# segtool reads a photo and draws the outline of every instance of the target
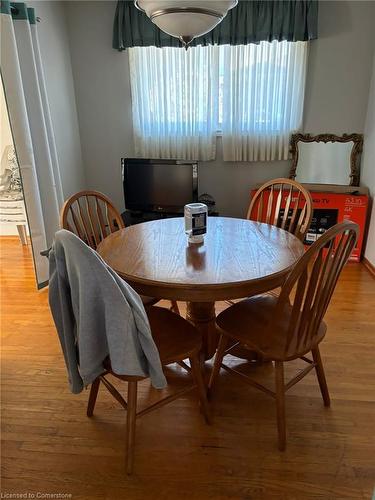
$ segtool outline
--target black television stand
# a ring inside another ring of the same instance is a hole
[[[141,211],[125,210],[121,215],[124,222],[125,226],[128,226],[144,222],[163,219],[167,218],[182,217],[184,215],[183,211],[179,211],[175,212],[171,211],[153,211],[145,212]],[[208,215],[211,216],[217,216],[220,214],[214,210],[209,210]]]

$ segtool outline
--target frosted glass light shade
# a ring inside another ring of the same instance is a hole
[[[223,0],[219,1],[209,0],[204,1],[192,0],[161,0],[157,1],[153,0],[134,0],[135,6],[146,13],[153,23],[166,33],[181,40],[186,45],[191,42],[194,38],[205,34],[209,32],[223,20],[229,10],[237,5],[238,0]]]

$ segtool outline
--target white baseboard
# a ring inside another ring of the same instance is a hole
[[[365,256],[362,261],[362,262],[369,272],[375,277],[375,267]]]
[[[0,224],[0,236],[18,236],[17,224],[11,224],[5,223],[7,224]],[[27,235],[29,236],[28,226],[27,229]]]

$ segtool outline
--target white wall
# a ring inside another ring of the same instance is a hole
[[[110,197],[119,208],[123,208],[123,200],[120,162],[121,156],[133,156],[133,133],[131,115],[130,86],[128,70],[128,56],[126,52],[120,53],[112,49],[112,32],[116,2],[108,1],[79,1],[75,2],[66,2],[70,44],[82,148],[88,187],[102,191]]]
[[[131,100],[127,52],[119,53],[111,48],[113,19],[116,3],[111,1],[76,1],[66,3],[70,44],[80,127],[82,148],[87,180],[89,186],[103,191],[111,197],[119,208],[124,208],[120,173],[120,157],[133,155],[133,144],[131,114]],[[319,39],[311,43],[305,100],[304,131],[315,133],[363,132],[364,127],[374,45],[375,2],[349,1],[321,1],[319,8]],[[200,163],[200,192],[208,192],[214,196],[222,215],[243,216],[247,208],[250,188],[255,184],[275,177],[288,175],[289,162],[230,163],[221,161],[220,141],[217,161]]]
[[[369,188],[372,199],[372,207],[370,223],[365,251],[365,256],[372,265],[375,266],[375,205],[374,201],[375,193],[375,57],[374,55],[371,85],[368,102],[367,115],[365,129],[365,133],[364,148],[362,162],[362,170],[361,183]]]
[[[38,26],[38,31],[41,53],[45,74],[46,85],[54,131],[61,176],[63,192],[65,198],[78,191],[86,188],[85,174],[83,165],[77,113],[68,35],[64,2],[58,1],[28,1],[28,5],[35,8],[36,15],[42,19]]]
[[[321,1],[319,3],[319,39],[311,44],[309,57],[305,103],[304,131],[315,133],[323,133],[327,132],[336,133],[363,132],[366,114],[368,94],[372,67],[372,61],[375,45],[375,1]]]

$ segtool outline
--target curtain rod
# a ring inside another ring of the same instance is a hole
[[[19,13],[19,9],[16,7],[11,5],[10,8],[12,13],[14,13],[16,15],[20,14]],[[36,21],[39,22],[41,22],[41,18],[40,17],[36,17]]]

